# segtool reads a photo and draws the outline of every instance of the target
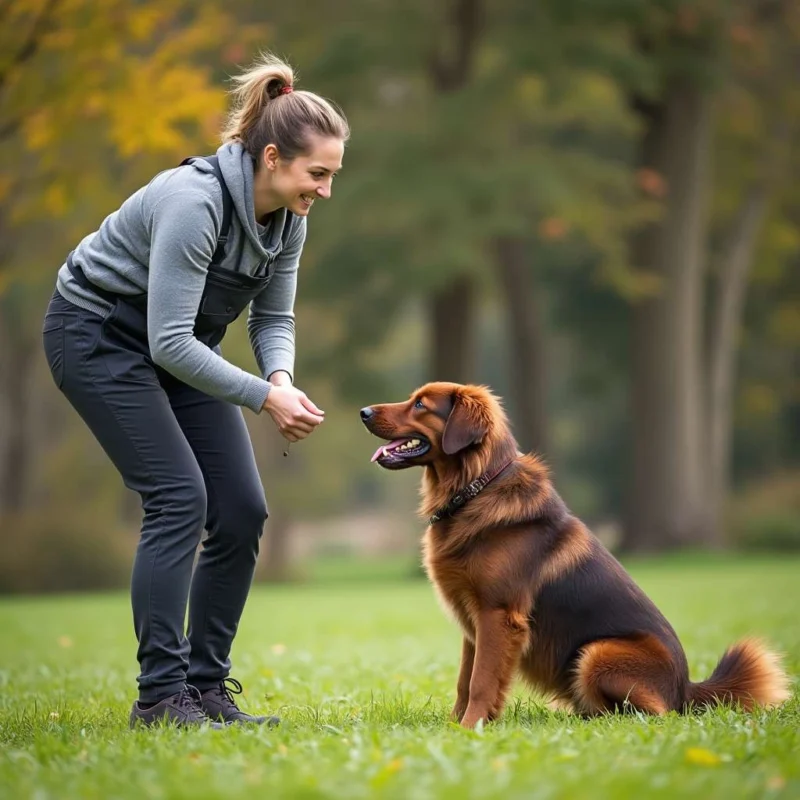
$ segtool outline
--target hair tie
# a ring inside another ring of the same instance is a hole
[[[293,86],[289,85],[285,85],[280,89],[279,94],[283,95],[291,93],[293,90]]]

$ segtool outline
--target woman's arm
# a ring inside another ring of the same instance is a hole
[[[179,190],[160,199],[154,207],[152,221],[148,295],[148,332],[151,354],[154,362],[184,382],[208,394],[251,409],[257,413],[261,411],[270,389],[268,382],[237,367],[215,353],[194,337],[194,326],[220,224],[219,213],[212,198],[194,190]]]
[[[292,235],[274,265],[273,276],[269,284],[252,302],[248,319],[248,331],[251,344],[262,375],[268,377],[275,373],[286,372],[291,382],[293,378],[295,355],[295,320],[294,309],[299,263],[306,236],[306,221],[302,218],[296,218]]]

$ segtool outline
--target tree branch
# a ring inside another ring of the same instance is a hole
[[[6,66],[0,73],[0,92],[2,92],[13,70],[21,66],[35,55],[41,43],[41,39],[54,12],[61,0],[46,0],[43,8],[34,21],[30,31],[17,52]]]
[[[15,133],[19,128],[21,124],[21,119],[16,119],[8,122],[1,127],[0,128],[0,141],[2,141]]]
[[[0,25],[2,25],[4,21],[4,17],[8,14],[13,0],[0,0]]]

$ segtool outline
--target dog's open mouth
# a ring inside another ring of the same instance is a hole
[[[371,458],[371,462],[376,462],[382,466],[390,466],[425,454],[430,448],[430,444],[426,439],[419,437],[406,437],[396,439],[380,446]]]

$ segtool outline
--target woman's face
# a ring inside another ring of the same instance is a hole
[[[307,216],[315,200],[319,198],[326,199],[331,196],[333,178],[341,168],[344,149],[344,144],[339,138],[310,135],[309,140],[309,154],[300,155],[290,161],[282,160],[273,144],[266,147],[264,154],[265,165],[271,176],[270,191],[273,202],[299,216]]]

